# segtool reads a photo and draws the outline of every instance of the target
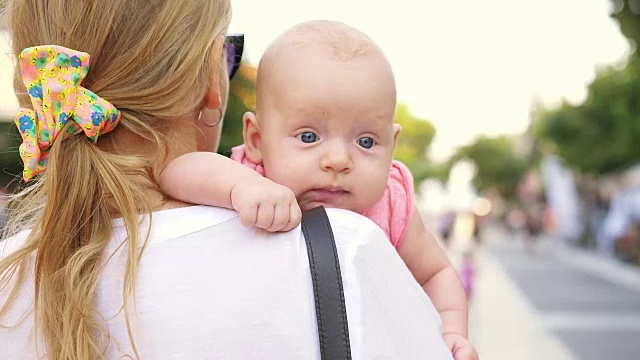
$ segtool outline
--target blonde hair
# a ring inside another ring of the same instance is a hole
[[[27,47],[54,44],[89,53],[91,57],[90,69],[82,85],[113,104],[122,114],[118,128],[97,141],[103,143],[114,139],[123,128],[145,140],[158,155],[151,159],[121,151],[107,150],[93,144],[84,136],[68,136],[55,142],[50,152],[46,173],[10,200],[11,218],[5,237],[29,229],[24,246],[0,261],[0,291],[8,289],[9,299],[0,305],[0,321],[8,311],[28,273],[34,270],[35,286],[34,311],[35,327],[46,346],[46,357],[54,359],[88,359],[104,356],[109,336],[93,306],[97,282],[105,256],[104,251],[112,236],[112,218],[122,216],[126,229],[128,258],[123,286],[123,306],[132,349],[138,358],[129,322],[127,300],[134,290],[137,265],[148,234],[141,228],[139,214],[150,216],[156,205],[149,200],[149,190],[156,190],[156,175],[172,147],[165,129],[170,119],[195,112],[204,97],[218,64],[222,66],[222,37],[230,21],[230,5],[228,0],[9,0],[7,10],[14,57]],[[13,84],[21,107],[32,107],[17,67]]]

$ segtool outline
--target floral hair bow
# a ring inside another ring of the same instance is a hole
[[[23,80],[33,105],[33,110],[23,108],[19,110],[15,118],[15,122],[21,134],[23,141],[19,148],[20,156],[24,164],[23,178],[28,181],[34,176],[44,171],[46,167],[49,150],[65,125],[70,119],[74,124],[69,133],[73,135],[82,132],[95,143],[100,135],[112,131],[119,121],[120,113],[113,105],[86,89],[80,86],[89,69],[89,54],[54,45],[26,48],[19,56],[19,64]]]

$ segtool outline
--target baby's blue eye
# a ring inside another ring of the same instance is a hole
[[[375,143],[375,142],[372,138],[368,137],[363,137],[359,139],[358,140],[358,144],[362,147],[366,149],[369,149],[373,147]]]
[[[318,141],[318,135],[313,132],[312,132],[306,131],[308,132],[303,132],[303,133],[299,135],[300,140],[305,143],[313,143],[317,141]]]

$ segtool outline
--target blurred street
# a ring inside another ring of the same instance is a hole
[[[638,359],[640,352],[640,268],[623,264],[618,261],[600,256],[595,253],[560,244],[554,239],[539,238],[534,248],[500,228],[490,225],[483,234],[484,244],[476,253],[477,270],[476,289],[470,302],[470,337],[478,349],[481,359],[497,360],[506,359],[531,360],[535,359],[556,360],[570,359],[589,360],[612,359]]]

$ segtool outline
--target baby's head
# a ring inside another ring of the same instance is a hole
[[[395,81],[391,68],[382,51],[363,33],[342,23],[326,21],[313,21],[294,26],[276,39],[265,52],[258,69],[256,114],[246,113],[244,119],[244,137],[247,155],[253,163],[263,163],[267,177],[294,190],[301,208],[306,209],[321,205],[361,211],[371,206],[383,195],[400,126],[393,123],[396,101]]]

